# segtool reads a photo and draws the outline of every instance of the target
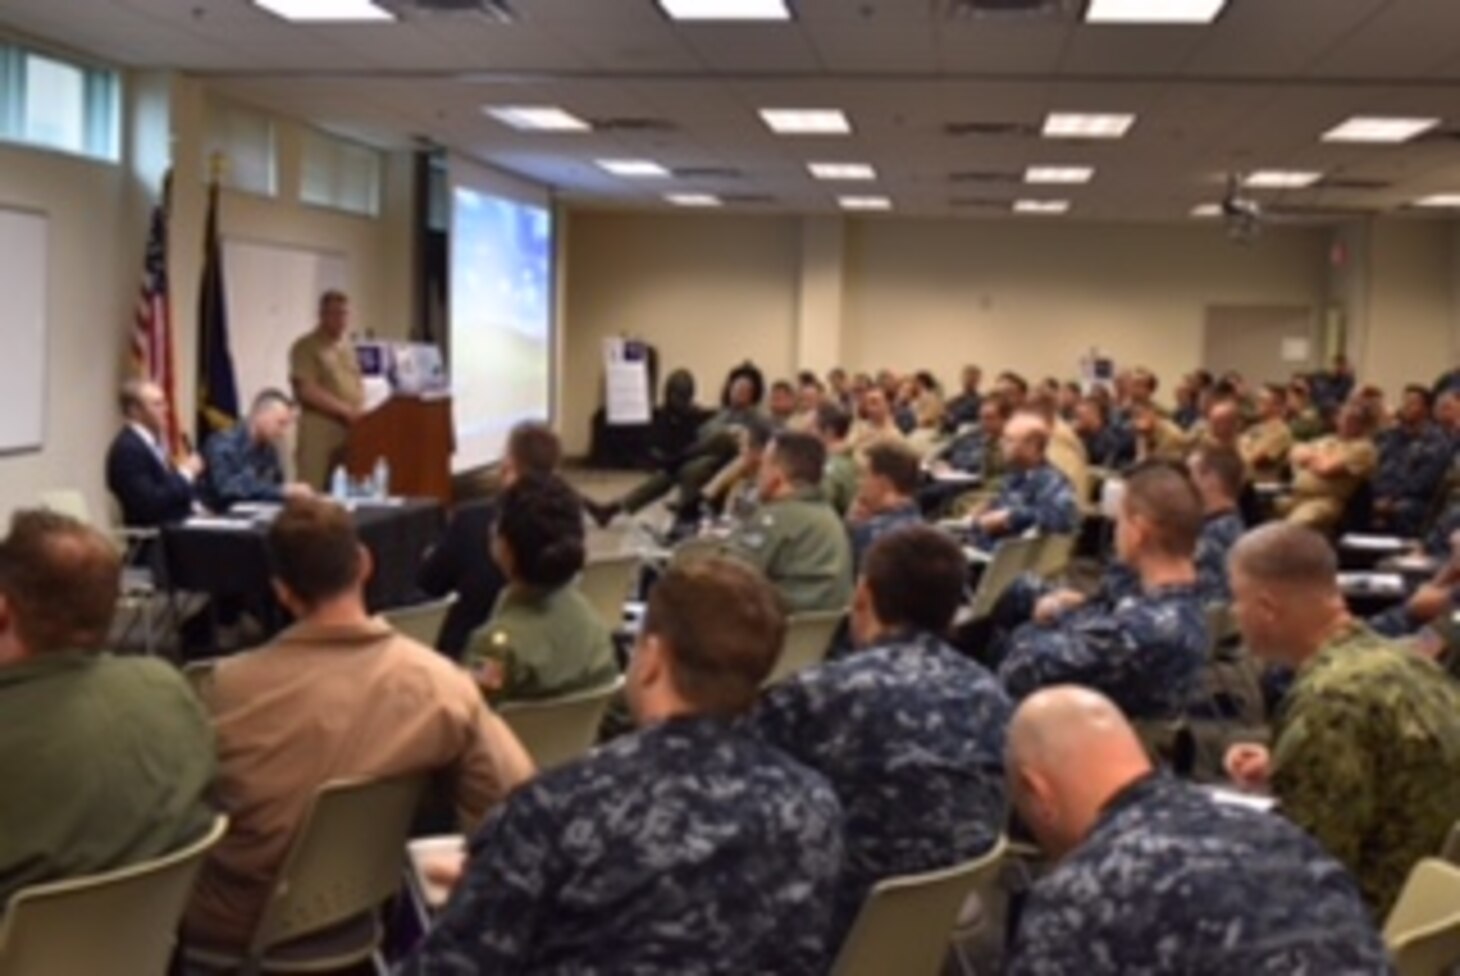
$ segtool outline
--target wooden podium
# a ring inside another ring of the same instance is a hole
[[[345,465],[350,476],[358,478],[371,476],[378,458],[385,458],[390,467],[390,494],[400,496],[435,498],[445,505],[451,504],[452,488],[450,461],[454,448],[451,399],[447,397],[424,397],[396,395],[358,420],[350,430],[345,447]]]

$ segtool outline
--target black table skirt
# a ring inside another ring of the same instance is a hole
[[[201,528],[175,524],[162,530],[167,583],[172,590],[207,594],[214,597],[240,598],[255,606],[273,604],[265,542],[265,525],[249,525],[234,529]],[[372,613],[414,603],[422,599],[415,585],[416,570],[426,549],[437,541],[444,527],[445,511],[437,501],[412,499],[393,507],[361,507],[352,513],[361,541],[373,555],[374,569],[365,594]]]

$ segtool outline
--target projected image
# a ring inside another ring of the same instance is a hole
[[[459,472],[500,459],[510,427],[522,419],[548,417],[550,392],[552,279],[552,218],[549,210],[458,186],[453,191],[454,212],[451,255],[451,364],[457,446],[452,467]]]

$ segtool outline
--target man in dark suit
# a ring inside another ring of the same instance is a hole
[[[439,650],[455,659],[459,659],[473,631],[488,621],[506,581],[492,554],[491,538],[497,515],[495,500],[458,506],[441,540],[427,553],[418,571],[417,584],[425,593],[438,598],[454,592],[458,598],[451,607],[435,644]],[[552,474],[560,463],[561,447],[557,436],[544,423],[524,422],[513,428],[499,472],[499,488],[505,489],[527,474]]]
[[[170,456],[164,441],[168,401],[158,384],[142,380],[131,380],[122,386],[120,402],[126,422],[111,444],[106,459],[106,476],[108,488],[121,506],[123,524],[130,528],[151,528],[186,518],[193,508],[195,497],[194,482],[204,469],[202,459],[191,453],[176,463]]]

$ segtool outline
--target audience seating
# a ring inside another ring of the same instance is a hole
[[[1425,858],[1414,867],[1384,927],[1384,936],[1399,976],[1436,976],[1460,962],[1460,868],[1435,858]]]
[[[970,894],[992,892],[999,878],[1008,844],[1002,835],[992,850],[978,858],[950,868],[920,874],[884,880],[871,890],[831,969],[832,976],[938,976],[948,956],[954,930]]]
[[[234,972],[247,976],[263,973],[330,972],[372,960],[379,971],[383,968],[378,952],[383,936],[378,909],[398,892],[407,837],[426,779],[425,774],[411,774],[386,779],[333,781],[320,787],[274,883],[272,895],[243,954],[197,945],[183,947],[191,972]]]
[[[1078,534],[1058,534],[1039,537],[1040,544],[1037,550],[1031,571],[1045,580],[1052,580],[1062,575],[1067,569],[1073,556],[1078,538]]]
[[[555,767],[584,755],[594,744],[605,712],[614,696],[622,689],[623,681],[621,676],[611,683],[597,688],[538,701],[506,702],[497,709],[498,713],[522,743],[541,771]]]
[[[100,874],[57,881],[26,888],[14,895],[0,921],[0,976],[89,976],[113,972],[130,976],[164,976],[175,946],[177,929],[202,859],[226,832],[227,817],[218,816],[205,836],[181,849],[156,859]]]
[[[640,567],[638,555],[627,555],[593,559],[585,565],[578,584],[581,593],[599,613],[602,620],[611,632],[618,632],[624,624],[624,605],[635,585]]]
[[[1033,569],[1037,560],[1042,540],[1036,537],[1005,540],[995,549],[989,564],[985,567],[972,601],[968,618],[974,620],[985,618],[991,613],[998,599],[1020,575]]]
[[[785,638],[775,665],[762,685],[769,686],[788,679],[804,669],[815,666],[823,661],[842,621],[847,614],[843,611],[813,611],[793,614],[788,618]]]
[[[386,622],[399,633],[428,647],[435,648],[444,622],[451,608],[457,600],[457,595],[453,593],[439,599],[383,611],[381,615]]]

